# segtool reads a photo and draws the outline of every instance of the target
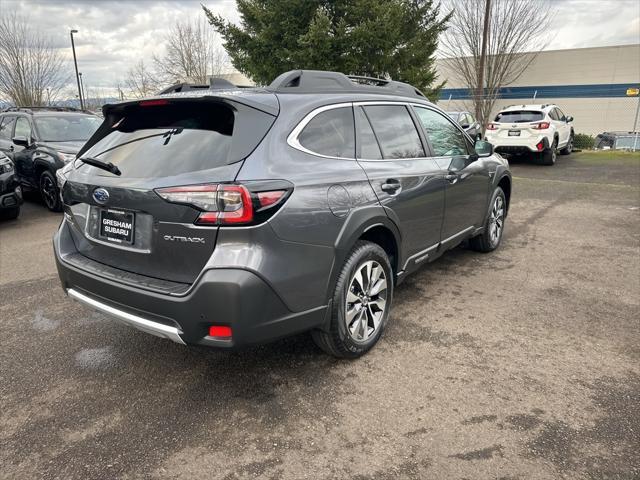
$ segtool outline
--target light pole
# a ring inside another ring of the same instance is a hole
[[[84,86],[82,74],[82,72],[79,72],[80,86],[82,93],[82,97],[84,102],[86,102],[86,92]]]
[[[73,28],[70,32],[70,35],[72,47],[76,76],[77,83],[79,95],[80,105],[81,110],[84,110],[84,105],[81,87],[80,82],[80,75],[79,77],[77,62],[73,34],[79,32]]]

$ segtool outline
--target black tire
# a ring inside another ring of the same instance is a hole
[[[473,250],[484,253],[490,252],[499,247],[503,235],[505,222],[507,211],[506,197],[501,187],[497,187],[492,196],[489,206],[489,210],[486,222],[482,233],[470,239],[470,246]],[[496,216],[496,205],[499,201],[502,206],[502,213]],[[493,227],[499,227],[497,238],[494,234]]]
[[[540,155],[539,163],[543,165],[551,166],[556,163],[557,153],[557,149],[558,141],[555,137],[553,143],[551,147],[542,152]]]
[[[39,189],[42,199],[49,210],[56,212],[60,212],[62,209],[62,205],[58,188],[55,176],[50,171],[44,171],[41,175],[39,181]]]
[[[568,155],[572,153],[573,149],[574,134],[572,131],[569,138],[569,141],[566,146],[562,149],[560,150],[560,154],[564,155]]]
[[[338,358],[357,358],[369,351],[379,340],[388,320],[393,298],[393,273],[387,253],[379,245],[366,241],[358,241],[348,255],[338,277],[332,299],[332,307],[330,323],[328,332],[317,330],[312,331],[312,338],[323,351]],[[378,266],[383,270],[377,280],[371,281],[364,279],[364,292],[359,291],[357,277],[358,269],[361,277],[363,272],[367,271],[367,266],[372,266],[370,278],[375,278]],[[378,284],[383,275],[386,282],[383,309],[379,311],[379,307],[382,291],[376,296],[372,287]],[[347,323],[347,308],[351,305],[350,311],[355,312],[350,323]],[[352,298],[358,297],[356,302],[348,303],[348,294]]]
[[[20,211],[20,207],[18,206],[13,208],[5,210],[0,212],[0,218],[8,220],[13,220],[18,218]]]

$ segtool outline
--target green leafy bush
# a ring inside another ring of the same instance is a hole
[[[593,149],[595,145],[595,138],[592,136],[587,134],[583,134],[577,133],[579,134],[575,134],[574,139],[573,148],[578,149],[586,150]]]

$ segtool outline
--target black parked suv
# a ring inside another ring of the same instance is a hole
[[[71,108],[57,107],[22,107],[9,109],[0,114],[0,151],[12,159],[15,166],[15,172],[18,182],[25,188],[39,191],[47,207],[53,211],[60,211],[62,207],[56,181],[56,171],[74,158],[81,146],[91,137],[102,121],[96,115]]]
[[[476,139],[480,140],[482,137],[482,129],[480,123],[475,119],[474,115],[467,111],[462,111],[458,112],[448,111],[447,114],[461,126],[464,130],[472,139]]]
[[[22,202],[22,192],[20,187],[15,178],[13,162],[7,156],[0,152],[0,219],[15,219],[19,216],[20,210],[20,206]]]
[[[103,124],[80,151],[77,159],[58,172],[66,214],[53,243],[62,286],[70,297],[143,331],[184,344],[232,347],[266,341],[309,330],[320,347],[339,357],[358,357],[375,345],[388,321],[395,286],[410,273],[467,239],[474,249],[487,253],[500,245],[511,192],[509,164],[483,142],[474,145],[462,129],[411,85],[318,71],[293,71],[280,75],[268,88],[191,90],[105,106]]]

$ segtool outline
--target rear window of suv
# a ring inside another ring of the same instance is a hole
[[[168,176],[220,167],[240,160],[258,145],[275,118],[255,109],[235,107],[224,102],[198,101],[188,102],[184,101],[167,104],[131,105],[125,107],[116,117],[109,132],[83,153],[82,157],[91,157],[117,165],[124,177],[153,177]],[[96,175],[111,175],[104,171],[85,164],[80,168],[89,170]],[[234,139],[239,145],[234,149]]]
[[[518,110],[519,111],[513,110],[515,111],[510,111],[502,112],[497,115],[495,119],[496,122],[505,123],[527,123],[540,121],[544,119],[544,113],[540,111]]]

